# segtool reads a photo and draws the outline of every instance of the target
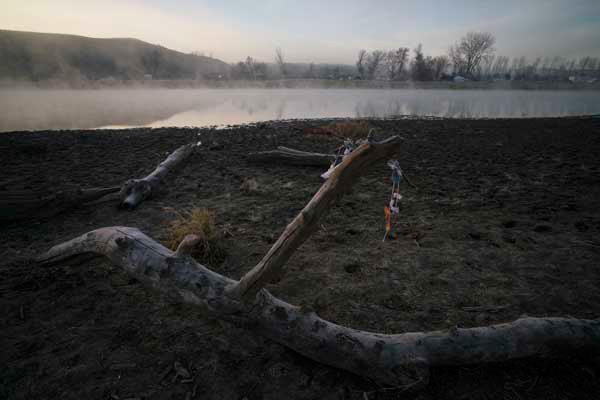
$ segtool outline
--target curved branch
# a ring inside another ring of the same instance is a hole
[[[557,351],[587,350],[600,352],[600,321],[562,318],[523,318],[510,323],[474,328],[443,331],[408,333],[391,335],[368,332],[341,326],[322,319],[315,314],[277,299],[263,288],[252,302],[238,301],[225,294],[225,289],[236,282],[206,268],[184,254],[180,256],[157,243],[137,229],[125,227],[110,227],[96,230],[52,248],[37,260],[43,264],[55,264],[83,254],[102,255],[145,284],[175,296],[181,301],[196,305],[214,317],[252,328],[261,334],[316,361],[360,375],[369,377],[380,383],[390,385],[426,385],[430,366],[494,362],[535,355],[542,355]]]

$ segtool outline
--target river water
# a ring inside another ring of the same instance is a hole
[[[369,117],[386,118],[410,115],[462,118],[543,117],[600,114],[600,91],[581,91],[469,90],[411,89],[117,89],[83,90],[0,89],[0,131],[55,129],[75,129],[139,127],[204,126],[237,124],[280,119],[351,117]]]

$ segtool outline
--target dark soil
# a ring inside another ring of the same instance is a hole
[[[228,257],[210,268],[236,279],[257,263],[284,228],[320,187],[319,168],[251,164],[244,158],[248,151],[271,149],[278,145],[323,152],[336,148],[340,141],[313,132],[328,121],[285,121],[222,129],[140,129],[113,131],[13,132],[0,135],[0,192],[11,190],[57,191],[70,188],[120,185],[126,179],[144,176],[179,145],[202,139],[203,146],[172,179],[169,192],[146,202],[133,212],[119,210],[114,200],[69,211],[47,220],[4,224],[0,229],[0,399],[236,399],[329,398],[374,399],[397,398],[434,399],[600,399],[600,358],[592,354],[563,354],[553,358],[520,360],[497,364],[434,368],[429,387],[416,393],[381,388],[359,377],[317,363],[251,332],[204,318],[191,306],[171,304],[168,299],[142,286],[106,261],[94,260],[81,265],[41,268],[30,260],[53,245],[102,226],[136,226],[157,240],[165,240],[168,223],[182,210],[205,206],[215,211],[219,227],[229,232],[224,244]],[[524,315],[593,318],[600,317],[600,120],[591,118],[558,119],[368,121],[380,138],[396,133],[406,138],[396,157],[418,190],[404,186],[400,215],[395,222],[395,240],[383,242],[383,211],[391,189],[390,171],[383,162],[368,172],[324,220],[320,229],[292,257],[287,275],[268,290],[291,303],[311,306],[323,317],[355,328],[391,333],[478,326],[509,321]],[[258,185],[252,190],[241,190],[243,182],[253,177]],[[191,374],[188,380],[176,374],[175,361]]]

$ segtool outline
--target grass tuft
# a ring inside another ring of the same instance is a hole
[[[366,121],[345,121],[341,122],[333,122],[328,124],[321,127],[323,131],[342,139],[349,138],[353,140],[363,139],[367,137],[370,128]]]
[[[223,235],[216,225],[214,213],[206,208],[194,208],[193,210],[180,212],[178,218],[170,223],[167,232],[166,246],[172,250],[176,250],[181,241],[189,234],[194,234],[200,237],[201,239],[192,252],[192,256],[201,263],[216,266],[223,262],[227,254],[222,244]]]

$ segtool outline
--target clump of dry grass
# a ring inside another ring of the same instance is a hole
[[[349,138],[354,140],[363,139],[367,137],[370,128],[366,121],[344,121],[340,122],[332,122],[328,124],[321,127],[323,131],[342,139]]]
[[[332,136],[341,139],[345,139],[349,138],[355,140],[367,138],[370,127],[366,121],[340,121],[338,122],[333,122],[317,127],[306,128],[303,132],[307,135],[319,135]]]
[[[214,213],[205,208],[194,208],[193,210],[180,212],[178,217],[170,223],[167,232],[166,246],[172,250],[176,250],[178,246],[187,235],[192,234],[199,236],[201,240],[194,248],[191,255],[199,262],[214,266],[219,264],[226,258],[226,252],[222,244],[223,235],[216,225]]]

